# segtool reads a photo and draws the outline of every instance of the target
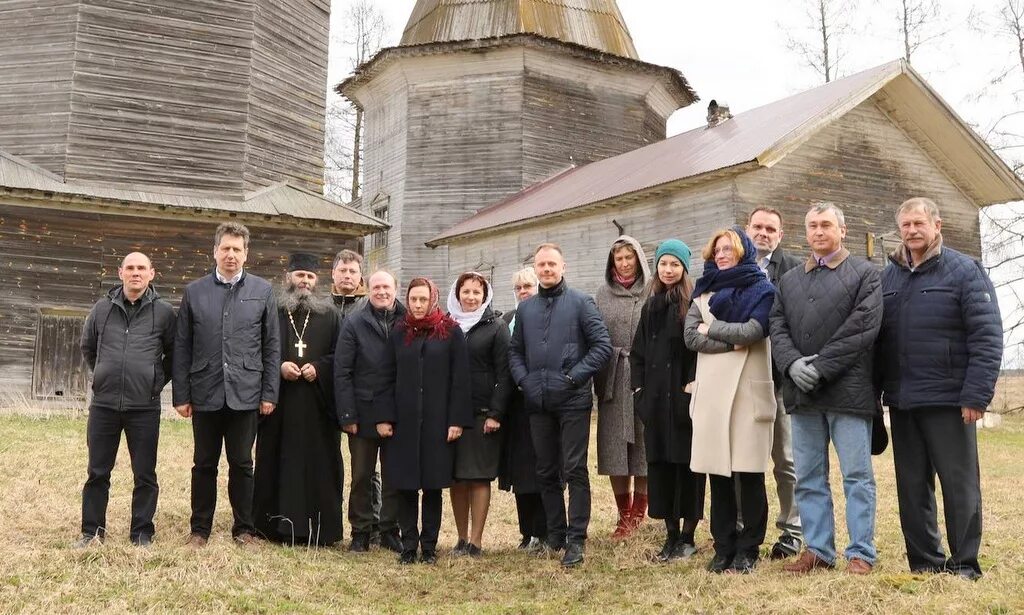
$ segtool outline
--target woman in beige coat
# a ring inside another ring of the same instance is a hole
[[[707,568],[714,572],[751,572],[757,564],[758,550],[765,537],[768,513],[764,474],[768,470],[776,408],[768,338],[768,318],[776,291],[756,263],[756,249],[741,227],[717,232],[703,250],[704,272],[693,292],[694,299],[685,321],[684,336],[687,347],[698,352],[695,380],[690,385],[693,428],[691,471],[709,474],[711,487],[711,530],[714,540],[715,556]],[[738,513],[742,512],[743,528],[737,532]]]

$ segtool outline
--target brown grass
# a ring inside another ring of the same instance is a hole
[[[628,543],[614,544],[608,537],[614,522],[614,508],[607,480],[593,472],[594,512],[586,563],[580,570],[563,571],[554,560],[538,559],[514,550],[518,538],[512,496],[496,492],[482,560],[452,560],[445,551],[438,566],[398,567],[392,554],[379,551],[357,556],[338,549],[313,550],[263,545],[251,551],[238,550],[228,539],[229,515],[222,468],[220,505],[211,547],[196,553],[181,546],[188,532],[191,438],[189,427],[184,421],[164,421],[160,454],[161,499],[157,519],[158,541],[149,551],[132,548],[127,539],[131,478],[124,446],[113,480],[107,545],[83,550],[69,549],[79,529],[80,492],[85,473],[84,420],[0,417],[0,612],[238,612],[281,613],[388,612],[518,613],[731,612],[743,613],[910,612],[1005,613],[1024,612],[1024,523],[1020,515],[1021,477],[1024,472],[1024,419],[1011,417],[1000,430],[981,433],[985,523],[983,557],[984,579],[975,584],[947,576],[917,576],[907,572],[897,517],[891,455],[876,457],[879,503],[877,540],[881,559],[873,575],[855,579],[837,571],[791,579],[777,563],[764,563],[749,577],[714,576],[702,570],[711,553],[706,524],[697,533],[703,550],[693,561],[667,566],[650,563],[647,556],[661,545],[661,527],[652,520]],[[455,540],[447,503],[441,544],[448,548]]]

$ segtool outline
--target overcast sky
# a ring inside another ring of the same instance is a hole
[[[809,0],[619,0],[618,4],[642,61],[680,69],[702,100],[672,116],[669,123],[670,136],[703,124],[709,100],[727,101],[736,114],[823,83],[823,78],[803,62],[800,56],[789,48],[789,40],[814,37],[806,9]],[[1024,94],[1024,71],[1013,63],[1016,51],[1014,41],[997,29],[996,10],[1007,0],[940,0],[940,18],[926,30],[926,36],[942,35],[917,49],[912,59],[913,66],[957,112],[984,137],[999,117],[1023,109],[1024,104],[1010,93]],[[852,30],[839,40],[840,77],[902,57],[903,47],[896,10],[901,0],[859,0],[850,18]],[[387,45],[397,44],[416,0],[377,0],[376,4],[389,23]],[[333,45],[330,81],[335,84],[350,72],[345,49]],[[999,126],[1020,135],[1020,149],[1001,151],[1006,158],[1024,159],[1024,114]],[[1024,218],[1024,204],[990,208],[995,216]],[[343,27],[338,18],[349,0],[333,0],[333,31]],[[999,293],[1006,313],[1011,304],[1021,304],[1005,290]],[[1024,277],[1024,266],[1004,273],[1014,279]],[[990,81],[1010,69],[1008,77],[994,87]],[[1017,285],[1017,291],[1024,297],[1024,287]],[[840,0],[851,6],[855,0]]]

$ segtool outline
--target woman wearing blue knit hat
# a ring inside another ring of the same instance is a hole
[[[650,283],[650,295],[644,305],[630,354],[631,378],[634,395],[634,409],[644,423],[644,441],[646,449],[650,517],[665,520],[666,540],[656,559],[664,562],[691,557],[696,551],[694,533],[704,509],[705,476],[690,471],[692,424],[688,412],[690,396],[683,388],[692,378],[697,354],[687,349],[682,336],[684,319],[689,307],[693,282],[687,274],[691,250],[679,239],[668,239],[658,246],[655,259],[657,274]]]

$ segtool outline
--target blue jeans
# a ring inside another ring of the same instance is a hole
[[[876,490],[871,459],[872,420],[870,416],[862,416],[828,412],[811,414],[793,414],[791,418],[796,484],[795,493],[806,546],[824,561],[834,563],[836,556],[833,500],[829,485],[829,441],[835,448],[839,459],[846,502],[846,519],[850,542],[844,553],[846,559],[859,558],[873,565],[877,556],[874,541],[874,533],[876,504]]]

